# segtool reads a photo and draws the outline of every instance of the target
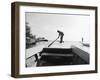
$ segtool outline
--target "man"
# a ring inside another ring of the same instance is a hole
[[[65,42],[63,40],[64,33],[61,31],[57,30],[58,34],[59,34],[58,37],[59,38],[60,36],[60,43],[61,43]]]

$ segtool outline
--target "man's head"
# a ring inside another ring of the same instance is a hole
[[[58,33],[61,31],[57,30]]]

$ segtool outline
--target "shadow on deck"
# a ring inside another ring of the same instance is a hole
[[[41,67],[39,66],[52,66],[65,65],[76,65],[85,64],[89,64],[87,63],[76,54],[73,52],[71,48],[65,49],[67,48],[44,48],[41,55],[41,57],[39,60],[38,59],[37,66]]]

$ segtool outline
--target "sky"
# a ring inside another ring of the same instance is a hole
[[[49,40],[55,40],[58,36],[57,30],[61,30],[64,34],[64,41],[81,41],[82,37],[84,38],[84,41],[89,42],[90,40],[90,16],[88,15],[89,16],[85,15],[81,15],[65,14],[54,14],[44,13],[40,13],[26,12],[25,14],[26,22],[30,24],[27,24],[30,26],[31,30],[31,32],[32,34],[37,36],[38,37],[44,37]]]

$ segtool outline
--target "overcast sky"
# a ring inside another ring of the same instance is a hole
[[[58,36],[57,30],[59,30],[63,31],[64,35],[64,41],[81,41],[81,38],[84,37],[84,40],[89,42],[90,36],[90,21],[89,23],[90,19],[90,16],[78,15],[71,15],[67,14],[69,15],[65,14],[67,15],[58,14],[54,14],[38,13],[27,13],[25,14],[26,20],[26,22],[30,23],[28,24],[31,28],[31,32],[32,34],[37,36],[38,37],[44,37],[48,39],[49,40],[55,40]]]

